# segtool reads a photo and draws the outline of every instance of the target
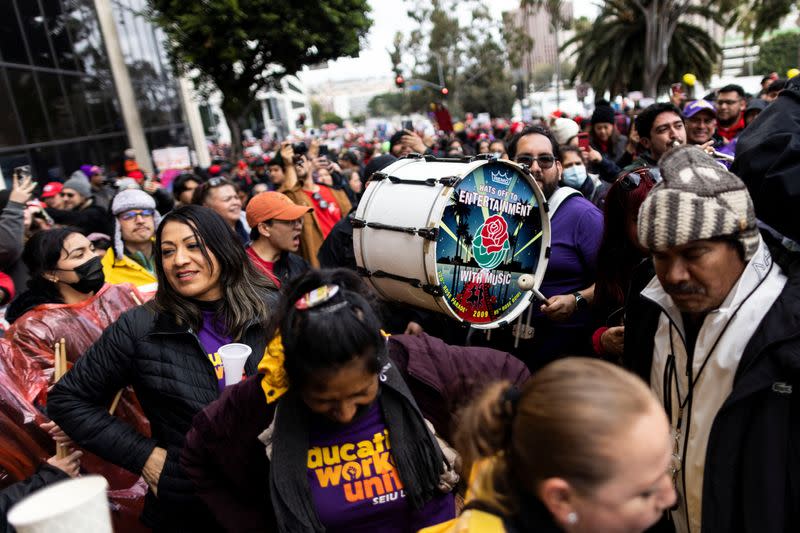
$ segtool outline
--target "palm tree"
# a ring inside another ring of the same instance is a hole
[[[457,191],[454,190],[451,200],[453,203],[454,216],[456,221],[456,234],[457,238],[455,256],[453,260],[454,267],[453,272],[453,278],[451,284],[455,295],[458,281],[458,273],[461,262],[462,242],[462,238],[468,234],[469,228],[468,223],[466,227],[466,235],[462,230],[462,225],[465,220],[468,220],[471,212],[471,206],[462,203],[458,201]]]
[[[721,48],[705,30],[687,21],[687,17],[694,15],[721,23],[720,14],[708,5],[696,5],[676,0],[607,0],[593,25],[574,36],[564,47],[576,44],[577,48],[573,81],[578,78],[591,84],[598,94],[609,90],[612,96],[632,90],[640,90],[652,97],[688,72],[694,73],[699,80],[706,82],[710,79],[715,64],[721,56]]]

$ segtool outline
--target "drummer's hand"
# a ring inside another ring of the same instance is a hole
[[[565,321],[570,318],[577,308],[577,301],[574,295],[557,295],[549,298],[547,302],[540,307],[540,310],[551,320],[557,322]]]
[[[404,332],[405,335],[409,335],[418,336],[424,334],[424,330],[421,325],[413,321],[410,321],[407,326]]]
[[[700,144],[700,148],[708,154],[713,156],[714,150],[714,145],[715,141],[713,139],[701,145]]]
[[[62,458],[55,456],[50,457],[47,461],[47,463],[61,470],[69,476],[74,478],[79,475],[80,467],[80,458],[84,455],[82,451],[68,448],[66,457]]]
[[[51,421],[46,423],[40,424],[40,428],[47,432],[52,437],[54,441],[63,446],[69,447],[71,448],[75,446],[73,442],[59,426],[55,422]]]
[[[157,494],[158,483],[167,457],[167,450],[156,446],[147,460],[142,471],[142,475],[155,496]]]
[[[427,148],[422,139],[416,134],[408,130],[404,130],[405,134],[402,138],[402,143],[412,149],[416,153],[423,154],[426,152]]]

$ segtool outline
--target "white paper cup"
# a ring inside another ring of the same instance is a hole
[[[225,381],[226,387],[236,384],[240,382],[245,363],[253,350],[247,345],[239,343],[231,343],[221,346],[217,351],[224,365]]]
[[[102,476],[90,475],[79,478],[66,480],[56,483],[30,495],[12,507],[7,516],[8,521],[20,533],[71,533],[76,532],[113,533],[111,518],[107,496],[108,483]]]

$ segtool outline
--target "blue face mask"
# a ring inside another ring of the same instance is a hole
[[[562,171],[562,181],[566,186],[578,189],[582,186],[588,177],[586,167],[582,165],[575,165]]]

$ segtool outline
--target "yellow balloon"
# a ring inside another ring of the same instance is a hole
[[[694,86],[697,80],[696,76],[694,74],[690,73],[685,73],[682,79],[684,83],[688,86]]]
[[[791,79],[792,78],[796,76],[800,75],[800,69],[794,68],[787,71],[787,78]]]

